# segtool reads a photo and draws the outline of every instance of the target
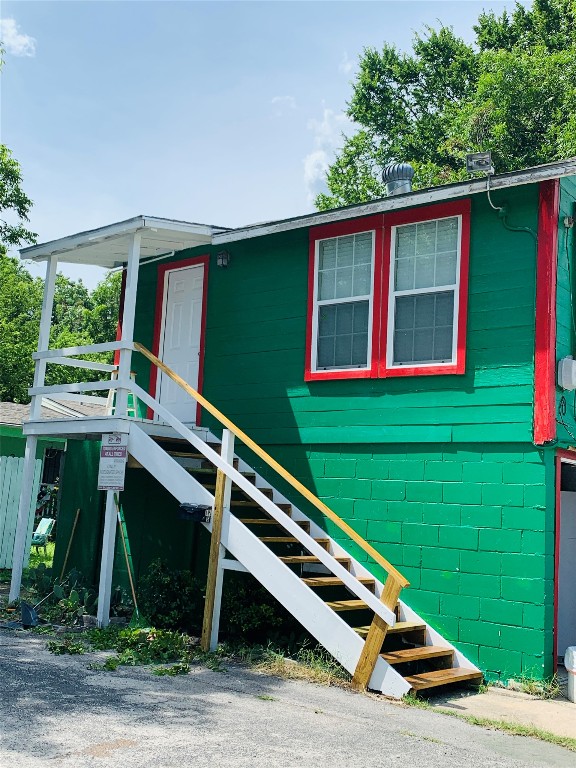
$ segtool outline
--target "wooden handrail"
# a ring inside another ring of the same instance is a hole
[[[401,588],[409,587],[409,581],[373,547],[367,542],[352,528],[273,458],[196,390],[140,343],[134,342],[134,349],[139,352],[182,388],[244,444],[317,509],[337,526],[393,578]]]

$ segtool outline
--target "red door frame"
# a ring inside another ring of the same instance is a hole
[[[191,258],[159,265],[157,272],[157,283],[152,352],[159,358],[163,316],[164,312],[164,301],[168,272],[194,266],[203,265],[204,269],[203,278],[203,285],[200,342],[198,380],[197,392],[201,393],[203,386],[206,319],[208,278],[210,255],[202,255]],[[158,379],[156,366],[151,365],[150,373],[149,392],[152,397],[156,397]],[[196,425],[200,426],[201,414],[201,406],[197,403],[196,420]],[[152,409],[148,408],[148,418],[153,418]]]
[[[576,464],[576,451],[571,451],[559,449],[556,452],[555,481],[556,485],[555,490],[555,538],[554,561],[554,621],[553,634],[554,672],[557,672],[557,646],[558,624],[558,587],[560,543],[561,503],[561,467],[563,458],[572,464]]]

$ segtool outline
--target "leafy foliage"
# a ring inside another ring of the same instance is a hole
[[[22,190],[22,176],[19,164],[10,151],[4,144],[0,144],[0,246],[17,245],[24,243],[34,243],[37,235],[26,228],[25,224],[28,220],[28,213],[33,203]],[[8,217],[16,220],[16,223],[10,223],[5,216],[8,212]]]
[[[32,277],[18,259],[0,252],[0,372],[0,400],[21,403],[29,402],[28,389],[32,383],[34,367],[31,355],[37,348],[43,287],[42,279]],[[79,281],[72,280],[60,274],[57,277],[52,322],[51,347],[58,348],[111,341],[115,339],[119,305],[121,273],[111,273],[91,292]],[[99,377],[92,371],[85,371],[52,365],[47,368],[46,383],[50,385],[78,380],[78,376],[84,376],[89,381]],[[86,359],[107,362],[111,362],[111,355],[107,354],[88,355]]]
[[[145,575],[140,582],[140,603],[143,614],[148,618],[153,626],[171,630],[180,630],[198,633],[201,627],[203,608],[203,592],[199,581],[193,578],[190,572],[170,569],[166,562],[159,559],[152,562]]]
[[[467,44],[448,27],[428,28],[414,38],[412,54],[404,54],[387,42],[381,50],[365,48],[347,112],[360,130],[345,139],[344,145],[327,174],[328,193],[317,196],[316,205],[320,209],[367,201],[386,193],[380,178],[381,168],[391,161],[409,161],[415,169],[414,188],[419,188],[465,179],[464,155],[470,151],[491,150],[497,171],[504,172],[576,155],[576,0],[535,0],[530,10],[518,4],[511,15],[482,12],[475,27],[476,45]]]

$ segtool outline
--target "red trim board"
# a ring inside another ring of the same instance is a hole
[[[378,318],[378,309],[381,293],[381,284],[380,275],[382,271],[382,215],[378,215],[351,221],[343,221],[311,228],[309,235],[308,299],[306,333],[305,381],[369,378],[377,376],[376,357],[374,353],[377,347],[379,335]],[[330,371],[312,371],[312,346],[315,285],[315,258],[316,244],[318,240],[348,235],[371,230],[375,232],[375,252],[372,340],[372,357],[371,366],[365,369]]]
[[[534,444],[541,445],[552,440],[556,437],[555,404],[556,330],[556,271],[559,204],[559,179],[540,182],[539,194],[538,237],[536,281],[536,295],[534,401]]]
[[[470,241],[470,216],[471,204],[469,198],[456,201],[385,214],[384,219],[385,235],[382,297],[380,323],[381,331],[378,369],[380,377],[404,377],[408,376],[461,374],[465,373],[469,261]],[[460,281],[458,295],[457,346],[456,363],[449,365],[405,366],[391,368],[387,366],[387,338],[390,268],[392,257],[391,227],[454,216],[461,216],[461,226]]]
[[[154,355],[159,356],[164,305],[164,301],[167,272],[198,265],[204,265],[200,348],[198,379],[198,392],[202,393],[204,370],[204,361],[206,326],[207,298],[209,263],[210,259],[208,254],[196,257],[162,264],[158,266],[152,351]],[[157,383],[157,368],[151,364],[150,374],[149,391],[152,397],[156,397]],[[201,415],[201,406],[197,404],[196,425],[200,425]],[[148,408],[148,418],[153,418],[152,410]]]

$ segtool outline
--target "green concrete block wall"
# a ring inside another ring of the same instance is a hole
[[[394,446],[268,446],[269,451],[394,564],[412,581],[401,597],[467,655],[491,680],[523,675],[541,677],[552,673],[553,582],[554,570],[554,504],[547,502],[545,485],[554,453],[535,449],[529,444],[498,445],[497,449],[484,446],[446,444],[421,450],[410,445]],[[325,524],[303,503],[302,507],[359,560],[363,561],[379,578],[384,574],[333,525]],[[354,480],[363,491],[356,496]]]

